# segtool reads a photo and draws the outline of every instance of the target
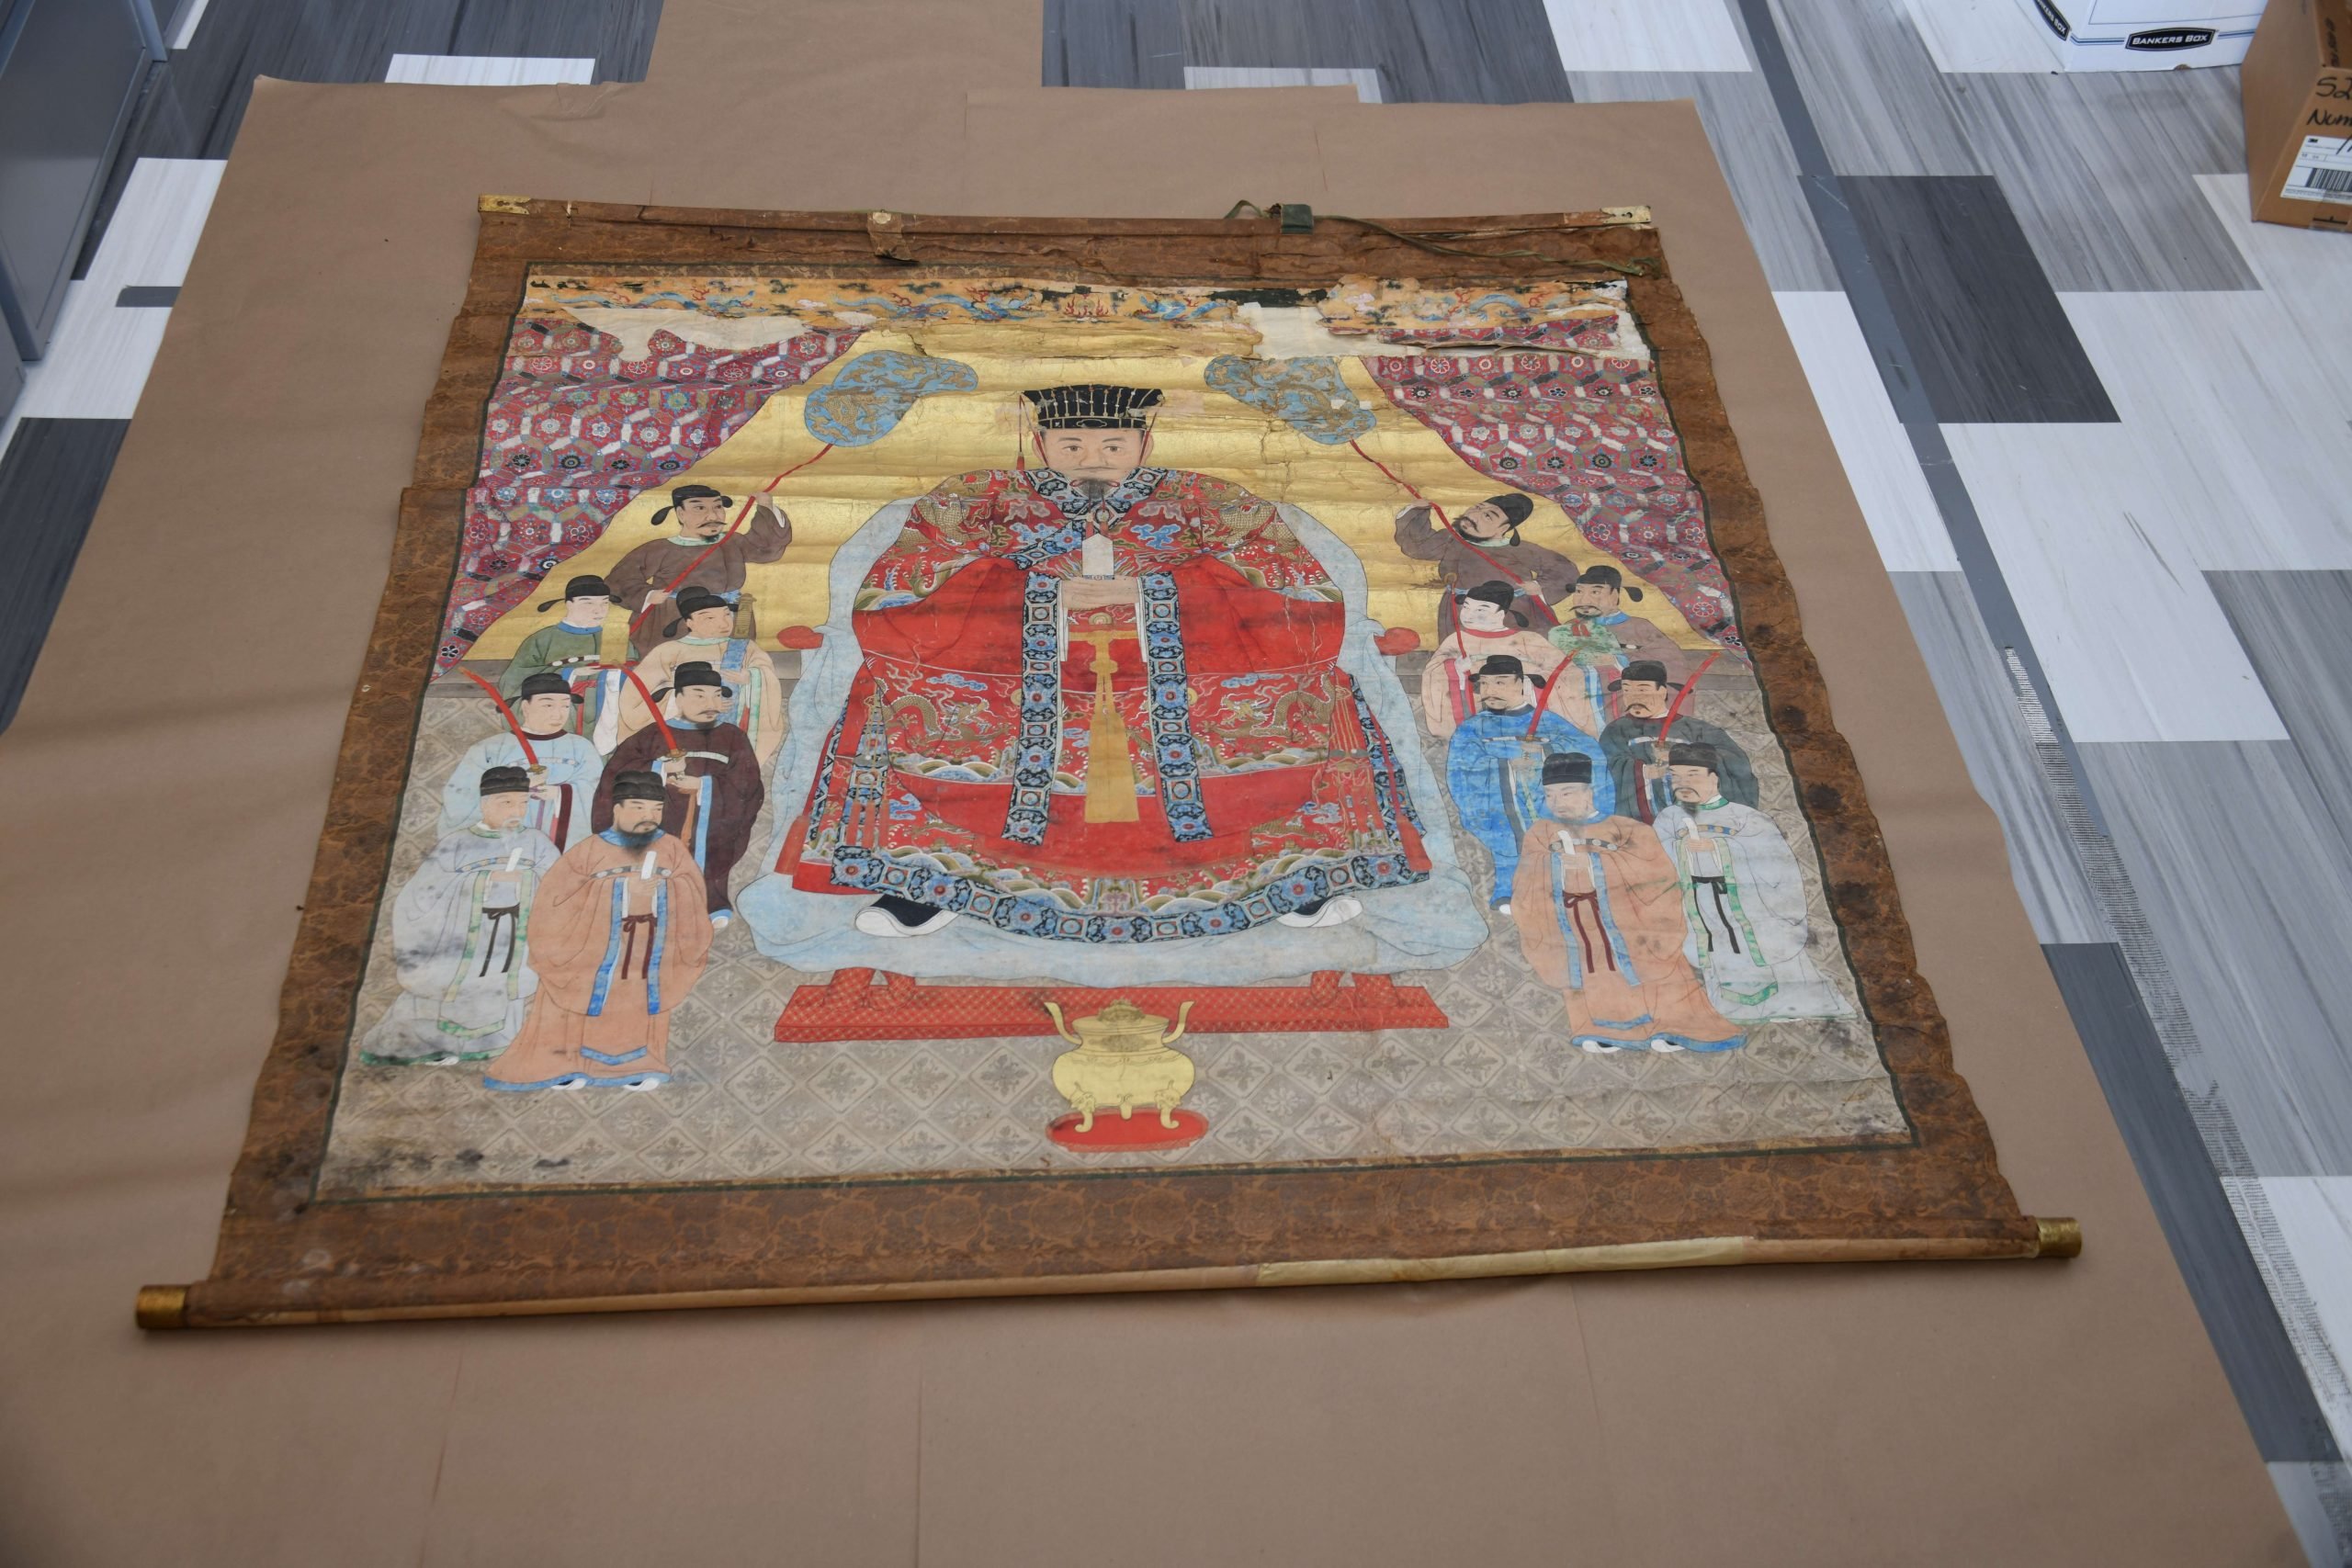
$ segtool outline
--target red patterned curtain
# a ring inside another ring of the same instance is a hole
[[[1742,649],[1729,589],[1708,539],[1703,499],[1685,470],[1676,431],[1648,363],[1572,353],[1507,352],[1477,355],[1380,356],[1364,361],[1391,400],[1441,435],[1452,450],[1485,476],[1558,503],[1589,541],[1662,592],[1694,627],[1737,653]]]
[[[437,652],[436,671],[462,659],[483,630],[559,572],[562,563],[599,537],[609,522],[642,490],[669,483],[717,448],[779,390],[799,384],[845,353],[859,334],[853,331],[812,333],[748,351],[720,350],[688,344],[663,330],[653,333],[646,359],[623,361],[616,339],[566,318],[517,321],[488,412],[479,479],[468,494],[460,559]]]

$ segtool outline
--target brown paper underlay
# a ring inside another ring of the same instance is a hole
[[[1178,1527],[1122,1533],[1121,1561],[1168,1564],[1221,1553],[1295,1561],[2292,1563],[2301,1558],[2011,890],[1998,829],[1974,794],[1690,106],[1355,107],[1340,92],[1138,94],[1036,91],[1037,10],[1029,3],[765,5],[670,0],[647,85],[514,91],[263,85],[23,713],[0,744],[0,784],[38,823],[0,841],[14,1051],[0,1154],[0,1377],[10,1390],[0,1477],[0,1556],[106,1564],[166,1553],[198,1562],[870,1562],[1100,1563],[1103,1541],[1072,1524],[1072,1498],[1124,1495],[1142,1453]],[[1241,196],[1374,216],[1648,204],[1657,211],[1847,743],[1860,766],[1954,1052],[2027,1208],[2064,1201],[2096,1243],[2067,1268],[1722,1269],[1391,1287],[414,1326],[288,1337],[139,1337],[124,1308],[133,1284],[200,1274],[295,932],[344,718],[476,226],[475,195],[503,190],[714,206],[1215,216]],[[170,649],[91,693],[141,624]],[[1148,1397],[1105,1403],[1114,1369],[1142,1367]],[[608,1438],[649,1461],[615,1468]]]

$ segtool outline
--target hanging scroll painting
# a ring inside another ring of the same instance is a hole
[[[1007,225],[938,225],[911,265],[855,259],[854,220],[753,227],[758,262],[695,260],[694,222],[539,203],[486,221],[472,304],[428,436],[371,673],[404,707],[357,703],[340,788],[382,830],[326,843],[321,869],[367,885],[307,931],[216,1277],[154,1315],[225,1323],[741,1300],[1276,1282],[1281,1270],[1467,1271],[1746,1256],[2027,1256],[2057,1245],[2011,1201],[1916,976],[1893,886],[1653,230],[1625,214],[1559,223],[1540,263],[1477,264],[1363,234],[1281,248],[1262,224],[1136,226],[1090,266],[1008,265]]]

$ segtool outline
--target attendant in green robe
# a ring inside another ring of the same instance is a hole
[[[521,699],[526,681],[549,672],[562,678],[582,698],[581,728],[592,734],[622,679],[619,670],[599,670],[598,665],[626,663],[625,657],[605,658],[605,622],[612,604],[611,592],[602,576],[582,575],[570,578],[561,601],[561,618],[527,635],[518,647],[499,681],[500,694],[511,705]],[[537,606],[542,612],[554,608],[560,601],[548,600]],[[609,744],[600,739],[600,750],[609,750]]]

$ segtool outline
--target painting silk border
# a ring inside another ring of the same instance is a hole
[[[1329,218],[1299,233],[1273,220],[1079,220],[739,212],[485,197],[472,276],[427,409],[412,486],[403,493],[387,584],[350,711],[304,913],[209,1279],[141,1293],[147,1326],[198,1326],[861,1299],[1204,1288],[1766,1261],[2072,1255],[2079,1233],[2019,1212],[1967,1086],[1953,1071],[1948,1027],[1920,976],[1884,846],[1851,752],[1833,725],[1826,693],[1716,388],[1707,349],[1644,210],[1363,223]],[[885,1182],[403,1196],[390,1201],[320,1202],[313,1198],[387,868],[491,398],[530,268],[610,264],[870,273],[912,263],[930,272],[1055,276],[1075,282],[1309,287],[1366,273],[1437,284],[1625,278],[1738,609],[1738,620],[1824,864],[1826,890],[1913,1138],[1889,1146],[1398,1162],[1366,1169],[1192,1168]]]

